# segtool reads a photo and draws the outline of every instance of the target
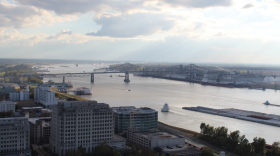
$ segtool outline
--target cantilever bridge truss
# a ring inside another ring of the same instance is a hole
[[[185,74],[189,75],[189,78],[194,79],[195,76],[196,78],[196,75],[202,75],[205,73],[212,70],[198,66],[194,64],[185,65],[167,66],[150,66],[143,64],[145,65],[136,65],[129,63],[123,63],[125,64],[120,64],[112,65],[108,68],[98,69],[94,70],[94,73],[107,72],[126,73],[140,73],[146,75],[156,76],[160,76],[168,74]]]

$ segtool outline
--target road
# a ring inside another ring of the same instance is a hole
[[[186,134],[186,132],[183,132],[177,129],[164,125],[160,123],[158,123],[158,128],[161,129],[162,129],[171,133],[183,136],[188,140],[190,140],[196,144],[200,145],[204,145],[204,146],[208,147],[217,151],[225,151],[225,150],[218,147],[212,145],[206,142],[189,135]],[[231,153],[227,151],[227,155],[232,156],[238,156],[238,155]]]

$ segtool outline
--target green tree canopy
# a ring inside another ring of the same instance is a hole
[[[210,149],[207,148],[203,149],[200,156],[214,156],[214,155],[211,149]]]

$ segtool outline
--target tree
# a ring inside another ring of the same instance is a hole
[[[75,155],[75,152],[71,149],[72,150],[65,155],[68,156],[77,156],[77,152]]]
[[[246,156],[250,155],[251,151],[251,146],[249,142],[246,138],[245,135],[241,135],[243,136],[240,136],[238,141],[238,145],[235,149],[235,153],[236,153],[241,156]]]
[[[214,155],[211,149],[210,149],[207,148],[203,149],[200,156],[214,156]]]
[[[201,134],[203,134],[203,129],[205,128],[206,124],[205,123],[201,123],[200,127],[201,131]]]
[[[272,146],[272,149],[271,150],[266,152],[266,156],[280,156],[279,147],[280,143],[278,142],[274,142]]]
[[[80,145],[77,149],[76,156],[82,156],[84,153],[84,148],[81,146]]]
[[[28,77],[28,80],[26,81],[33,83],[43,83],[43,81],[34,77]]]
[[[239,137],[240,133],[238,130],[236,131],[231,132],[228,136],[228,144],[227,148],[228,150],[233,152],[236,148],[239,142],[240,135]]]
[[[109,147],[106,142],[103,142],[101,143],[97,146],[96,146],[94,155],[97,156],[120,156],[122,155],[118,152],[117,152]]]
[[[260,137],[259,138],[256,137],[253,139],[253,143],[252,143],[254,147],[254,150],[256,154],[260,154],[263,155],[264,154],[264,150],[266,143],[265,139]]]

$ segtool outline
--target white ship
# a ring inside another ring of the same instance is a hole
[[[167,103],[165,104],[164,105],[162,109],[162,112],[169,112],[169,107]]]

